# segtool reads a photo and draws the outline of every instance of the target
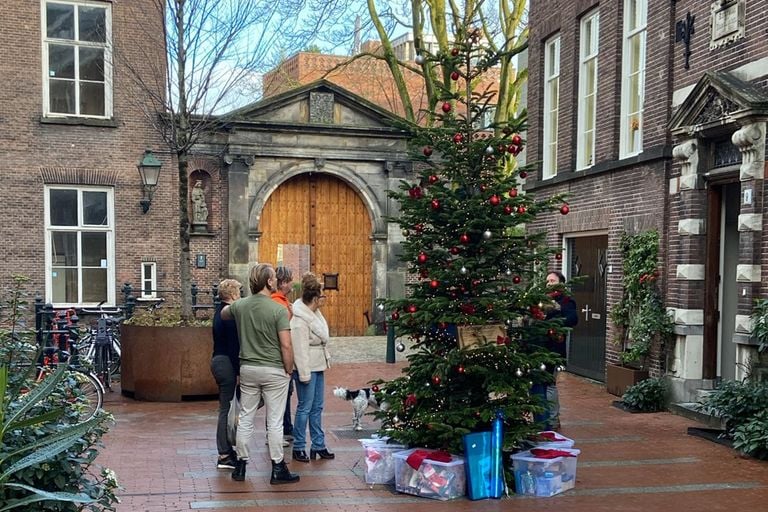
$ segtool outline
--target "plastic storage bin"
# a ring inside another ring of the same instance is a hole
[[[530,440],[538,448],[550,449],[573,448],[575,441],[554,431],[544,431],[539,433]]]
[[[448,500],[464,496],[466,492],[465,461],[463,457],[452,455],[450,463],[424,459],[418,469],[413,469],[407,462],[408,457],[417,450],[423,450],[427,452],[432,452],[436,450],[418,449],[411,449],[394,453],[395,465],[395,482],[397,491],[418,496],[441,500]]]
[[[566,491],[575,487],[577,460],[580,450],[571,448],[561,448],[556,450],[570,454],[547,458],[537,455],[537,453],[552,454],[552,449],[534,449],[532,454],[530,450],[512,455],[516,489],[518,495],[549,497]]]
[[[378,438],[374,439],[360,439],[364,451],[365,473],[365,482],[369,484],[391,484],[395,482],[395,461],[392,454],[408,449],[404,445],[392,443],[387,443],[387,438]]]

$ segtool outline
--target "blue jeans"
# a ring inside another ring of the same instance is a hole
[[[294,371],[293,375],[298,402],[294,420],[294,427],[293,431],[294,441],[293,450],[302,450],[306,449],[306,437],[307,423],[309,427],[311,444],[311,449],[316,450],[326,449],[324,432],[322,428],[322,414],[324,406],[324,372],[311,372],[311,377],[308,383],[299,382],[298,372]]]
[[[236,386],[236,377],[235,370],[228,356],[222,355],[217,355],[212,358],[211,365],[211,371],[216,381],[219,388],[219,410],[216,435],[217,450],[220,455],[228,455],[234,451],[232,446],[227,439],[227,418],[231,401],[234,395]]]

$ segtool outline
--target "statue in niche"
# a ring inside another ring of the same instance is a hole
[[[205,189],[201,180],[197,180],[191,192],[191,197],[193,209],[192,216],[193,224],[207,224],[208,210],[205,197]]]

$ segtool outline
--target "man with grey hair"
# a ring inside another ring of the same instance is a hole
[[[241,481],[245,479],[246,465],[250,458],[248,449],[254,434],[254,420],[260,399],[264,397],[267,419],[267,437],[272,464],[271,485],[299,482],[299,475],[290,472],[284,460],[283,437],[283,417],[291,375],[294,364],[289,322],[286,308],[271,300],[271,293],[276,290],[277,280],[274,268],[268,264],[258,264],[251,269],[249,280],[251,296],[236,301],[222,310],[221,316],[224,320],[235,319],[240,340],[240,385],[242,397],[236,444],[237,460],[232,475],[233,480]]]

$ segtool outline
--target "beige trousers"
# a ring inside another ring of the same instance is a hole
[[[260,399],[264,396],[267,424],[267,438],[270,456],[273,462],[280,462],[284,459],[283,440],[283,420],[290,380],[290,376],[282,369],[273,367],[241,365],[240,370],[241,408],[237,432],[236,451],[239,459],[250,460],[249,446],[252,442],[254,435],[254,421]]]

